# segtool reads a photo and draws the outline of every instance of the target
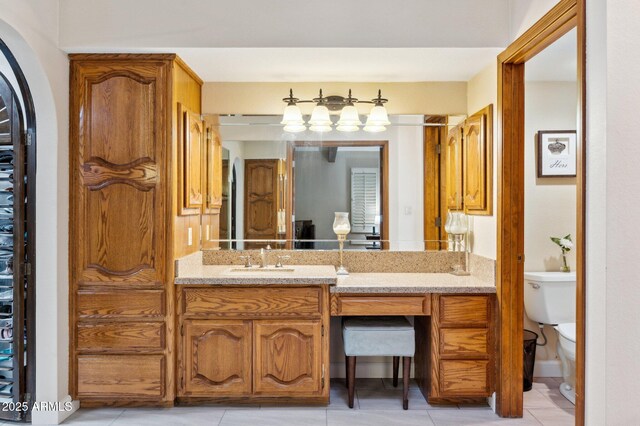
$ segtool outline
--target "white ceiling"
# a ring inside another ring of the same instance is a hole
[[[575,29],[569,32],[562,37],[533,58],[526,62],[525,67],[525,79],[528,81],[577,81],[577,34]]]
[[[245,82],[305,82],[312,81],[335,82],[405,82],[428,81],[467,81],[494,60],[502,49],[498,48],[323,48],[280,48],[206,49],[182,48],[175,51],[206,81]]]
[[[467,81],[485,67],[492,63],[513,37],[512,33],[531,17],[542,14],[555,0],[407,0],[400,2],[384,0],[325,0],[321,3],[296,0],[107,0],[59,0],[59,46],[67,52],[154,52],[177,53],[206,81],[245,82],[402,82],[425,81]],[[527,65],[528,78],[539,80],[567,79],[572,65],[564,62],[568,51],[561,45],[553,57],[546,52]]]
[[[60,0],[59,7],[60,26],[59,43],[64,50],[119,48],[242,47],[504,47],[509,41],[510,31],[509,0],[326,0],[320,1],[282,0]],[[541,0],[516,0],[525,4]]]

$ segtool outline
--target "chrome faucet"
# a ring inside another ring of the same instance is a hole
[[[261,248],[260,252],[261,260],[261,268],[265,268],[268,267],[268,255],[271,250],[270,244],[269,246],[268,244],[266,248]]]

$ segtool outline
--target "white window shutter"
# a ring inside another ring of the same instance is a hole
[[[351,233],[372,233],[376,217],[379,213],[380,197],[379,169],[374,168],[351,168]]]

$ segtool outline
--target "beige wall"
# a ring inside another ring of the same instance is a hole
[[[68,389],[68,350],[69,346],[68,323],[68,115],[69,70],[67,55],[57,48],[58,34],[58,2],[49,0],[33,0],[26,2],[0,0],[0,37],[10,49],[23,71],[32,94],[36,112],[37,166],[36,195],[38,206],[36,213],[37,232],[36,237],[36,285],[37,293],[36,316],[36,345],[37,349],[36,376],[36,393],[37,401],[57,402],[70,400]],[[37,411],[33,412],[32,424],[57,424],[68,416],[71,412]]]
[[[350,88],[353,96],[362,100],[368,100],[377,97],[378,89],[382,90],[383,97],[388,98],[389,102],[386,106],[389,114],[458,114],[466,112],[467,82],[379,83],[337,83],[333,82],[303,83],[232,83],[206,82],[203,87],[202,102],[203,113],[216,114],[282,114],[285,104],[281,99],[288,96],[290,87],[294,92],[294,96],[301,99],[311,99],[318,96],[318,90],[322,87],[324,96],[334,95],[346,96]],[[314,104],[300,104],[303,114],[310,114]],[[371,105],[357,105],[361,114],[368,113]]]
[[[587,189],[588,207],[588,231],[596,227],[605,228],[604,238],[599,238],[602,234],[597,231],[588,235],[587,266],[601,265],[602,257],[607,261],[603,277],[587,269],[587,288],[590,293],[587,300],[588,327],[600,327],[605,322],[604,340],[587,338],[587,350],[606,345],[605,362],[595,367],[605,371],[605,388],[591,388],[592,395],[587,402],[597,399],[606,407],[605,425],[624,425],[637,424],[640,418],[640,405],[637,398],[640,393],[640,363],[637,358],[640,353],[640,333],[638,308],[640,304],[640,290],[638,274],[638,244],[640,237],[638,222],[640,207],[637,185],[640,180],[640,146],[634,131],[637,120],[640,94],[640,57],[637,53],[640,49],[640,8],[637,0],[606,0],[606,14],[587,1],[587,16],[606,17],[605,27],[594,25],[594,32],[589,32],[587,40],[593,42],[592,50],[587,52],[587,58],[597,58],[588,62],[587,75],[593,91],[588,93],[588,117],[587,152],[589,156]],[[600,63],[606,63],[604,79],[599,79]],[[595,312],[605,298],[605,309]],[[603,83],[607,96],[600,96]],[[599,50],[605,42],[606,54]],[[605,182],[604,194],[599,191]],[[604,128],[604,139],[599,131]]]
[[[559,271],[561,264],[560,250],[549,238],[553,236],[576,235],[576,178],[537,178],[537,163],[536,132],[540,130],[575,130],[577,117],[577,86],[575,82],[527,82],[525,86],[525,271]],[[571,269],[575,271],[575,250],[568,253],[568,259]]]
[[[476,254],[492,259],[496,259],[497,247],[496,243],[497,239],[497,223],[496,219],[497,199],[497,161],[498,157],[497,146],[497,70],[496,64],[492,64],[481,71],[468,82],[467,99],[467,113],[470,115],[493,103],[494,118],[493,153],[493,210],[494,214],[490,216],[470,216],[471,234],[471,251]]]
[[[573,82],[527,82],[525,88],[525,271],[558,271],[561,264],[560,249],[550,240],[550,236],[563,236],[570,233],[575,239],[576,221],[576,178],[537,178],[537,163],[536,132],[540,130],[575,130],[577,117],[577,84]],[[555,330],[550,326],[545,326],[545,333],[548,339],[548,344],[537,348],[536,357],[538,361],[555,361],[555,363],[537,362],[534,373],[538,376],[560,376],[560,366],[556,352],[557,338]],[[525,327],[539,334],[538,324],[525,317]],[[575,251],[568,253],[568,259],[571,269],[575,271]]]

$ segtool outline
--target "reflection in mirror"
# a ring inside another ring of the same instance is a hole
[[[235,219],[233,209],[235,197],[235,170],[234,165],[229,163],[229,150],[223,147],[222,150],[222,201],[220,210],[219,231],[220,240],[236,240],[235,229]],[[235,248],[229,243],[225,243],[221,247],[230,248]]]
[[[349,212],[352,228],[345,245],[345,250],[405,250],[414,251],[448,249],[438,241],[447,239],[436,218],[443,208],[440,199],[442,162],[431,154],[447,133],[446,129],[454,125],[453,117],[440,116],[437,122],[423,115],[398,115],[389,117],[392,124],[379,134],[361,131],[320,133],[309,130],[296,134],[284,132],[280,116],[231,116],[215,117],[223,149],[223,202],[220,220],[220,241],[215,247],[241,250],[267,247],[289,249],[338,249],[337,239],[332,226],[335,211]],[[429,198],[423,197],[429,185]],[[428,131],[424,129],[443,129],[443,131]]]
[[[353,142],[303,142],[293,147],[294,168],[293,166],[294,192],[295,240],[320,240],[316,241],[295,242],[295,249],[338,249],[338,244],[334,240],[336,236],[332,227],[335,212],[350,212],[351,231],[347,236],[344,249],[380,249],[380,228],[382,209],[382,155],[384,143],[357,141]]]

